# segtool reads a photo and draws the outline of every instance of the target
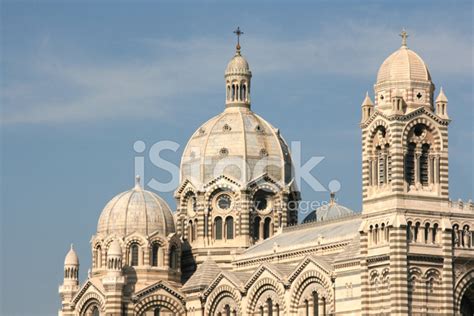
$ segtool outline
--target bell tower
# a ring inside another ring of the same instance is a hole
[[[450,122],[446,112],[447,100],[442,89],[433,103],[434,86],[428,68],[422,59],[407,46],[407,33],[402,31],[402,46],[385,60],[379,70],[376,83],[374,87],[375,101],[373,105],[367,95],[362,105],[362,120],[360,125],[362,132],[363,222],[361,226],[362,311],[387,312],[391,315],[429,314],[452,315],[452,288],[451,227],[449,219],[448,152],[448,126]],[[440,297],[438,301],[423,300],[422,296],[431,291],[433,297]],[[436,272],[425,271],[426,260],[437,267]],[[438,288],[426,284],[441,284]]]
[[[363,196],[364,206],[370,206],[370,212],[383,197],[386,205],[386,197],[395,197],[394,203],[400,202],[403,195],[403,200],[425,200],[436,201],[448,199],[448,129],[449,119],[446,113],[447,99],[442,89],[434,105],[433,99],[434,85],[427,67],[422,59],[414,52],[407,47],[407,33],[402,31],[402,47],[387,58],[380,68],[375,86],[375,107],[367,96],[363,103],[363,118],[361,124],[363,139]]]

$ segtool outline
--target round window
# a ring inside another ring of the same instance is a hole
[[[221,194],[217,199],[217,205],[219,209],[223,210],[227,210],[231,208],[232,199],[231,198],[228,194]]]

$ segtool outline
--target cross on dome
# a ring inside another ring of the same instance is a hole
[[[235,31],[232,32],[237,35],[237,42],[236,49],[239,54],[240,52],[241,47],[240,44],[240,36],[244,34],[245,33],[241,31],[239,25]]]
[[[141,179],[140,175],[136,175],[135,178],[135,189],[141,189]]]
[[[399,35],[402,39],[402,47],[406,47],[407,45],[407,39],[409,35],[408,34],[405,29],[406,28],[403,28],[401,33]]]

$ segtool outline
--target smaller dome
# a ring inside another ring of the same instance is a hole
[[[73,265],[78,266],[79,264],[79,260],[77,254],[74,249],[72,243],[70,249],[65,258],[64,265]]]
[[[242,55],[241,57],[240,51],[237,51],[237,52],[228,64],[225,71],[225,75],[251,75],[251,73],[248,62],[247,61]]]
[[[379,84],[388,81],[431,81],[431,77],[428,69],[422,58],[413,51],[404,46],[402,47],[389,56],[383,63],[379,69],[377,77],[377,84]]]
[[[317,221],[321,221],[330,220],[338,218],[353,215],[356,213],[354,211],[344,206],[338,204],[335,199],[335,194],[331,192],[331,198],[329,204],[321,206],[316,209],[308,214],[302,222],[305,223]]]
[[[154,193],[143,189],[140,184],[140,180],[137,176],[135,187],[114,197],[104,208],[99,219],[97,229],[97,233],[106,235],[113,234],[124,236],[134,232],[140,233],[146,235],[151,234],[157,231],[163,236],[167,236],[171,233],[175,233],[175,228],[173,216],[171,209],[164,200]]]
[[[116,238],[111,244],[108,250],[107,254],[111,256],[122,256],[122,249],[120,243]]]

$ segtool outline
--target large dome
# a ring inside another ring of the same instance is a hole
[[[431,77],[428,69],[425,63],[421,57],[413,51],[404,46],[402,47],[390,55],[383,63],[379,69],[377,77],[377,85],[388,81],[431,81]]]
[[[164,236],[175,232],[174,222],[172,213],[166,202],[157,195],[149,191],[144,190],[139,184],[139,178],[133,189],[119,194],[107,203],[101,214],[98,222],[97,233],[106,235],[114,233],[124,236],[134,232],[137,232],[146,235],[152,234],[157,231]]]
[[[246,107],[228,107],[225,111],[206,122],[193,134],[184,151],[181,163],[181,181],[188,179],[194,183],[203,185],[220,175],[225,175],[244,183],[254,179],[266,172],[275,180],[287,184],[291,179],[291,159],[287,145],[276,128]],[[235,162],[234,164],[228,165],[222,170],[220,162],[224,159]],[[243,167],[245,161],[247,168]]]

